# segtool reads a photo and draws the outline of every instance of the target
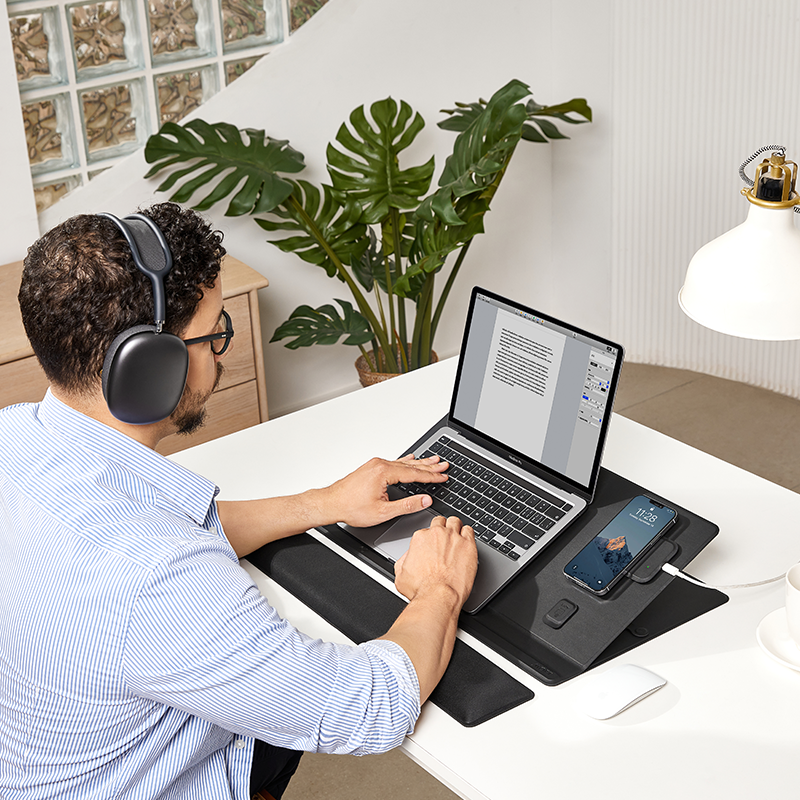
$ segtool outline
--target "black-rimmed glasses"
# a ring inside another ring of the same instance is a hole
[[[197,343],[210,342],[212,352],[216,355],[221,355],[225,353],[234,334],[230,315],[223,309],[222,314],[225,324],[225,330],[215,333],[199,337],[183,340],[186,346]]]

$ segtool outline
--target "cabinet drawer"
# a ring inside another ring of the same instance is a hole
[[[160,454],[167,455],[184,449],[242,429],[260,423],[257,386],[255,380],[223,390],[219,389],[208,399],[206,425],[195,433],[188,436],[170,435],[160,442],[156,449]]]
[[[48,381],[35,356],[31,356],[0,365],[0,389],[3,406],[24,402],[38,402],[43,398],[49,385]]]

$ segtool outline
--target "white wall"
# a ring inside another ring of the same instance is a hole
[[[559,98],[585,96],[593,109],[593,123],[565,130],[573,139],[553,147],[552,183],[549,188],[551,216],[552,262],[540,266],[547,276],[549,309],[555,316],[571,320],[590,330],[612,337],[617,334],[611,314],[614,292],[611,276],[613,259],[611,233],[611,188],[613,184],[612,150],[616,129],[613,111],[613,53],[615,45],[614,0],[554,0],[552,7],[552,95]],[[538,36],[531,36],[531,46],[538,46]]]
[[[474,242],[436,347],[445,356],[457,351],[469,286],[477,282],[526,300],[534,306],[621,340],[631,360],[689,368],[748,381],[800,397],[799,343],[753,343],[713,334],[683,317],[675,300],[691,255],[704,242],[743,220],[747,204],[739,195],[738,164],[764,144],[786,144],[790,158],[800,159],[798,87],[800,83],[800,16],[796,0],[514,0],[333,0],[288,43],[199,110],[202,117],[262,128],[275,138],[286,138],[306,155],[308,178],[323,179],[324,148],[354,106],[392,95],[406,100],[424,115],[427,125],[407,163],[419,163],[435,152],[440,170],[453,138],[435,127],[441,107],[487,95],[514,76],[530,83],[539,103],[585,95],[596,113],[593,124],[567,129],[573,139],[545,146],[522,144],[487,219],[487,233]],[[229,219],[216,209],[208,215],[226,233],[229,249],[269,277],[272,286],[261,295],[266,339],[300,302],[316,305],[347,294],[320,271],[272,248],[251,219]],[[271,413],[281,413],[354,387],[355,349],[340,346],[292,352],[275,343],[265,348]],[[73,213],[106,209],[123,214],[155,198],[155,182],[141,179],[147,167],[138,154],[69,197],[44,216],[44,228]]]

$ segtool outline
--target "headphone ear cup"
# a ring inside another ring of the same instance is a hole
[[[164,332],[156,333],[155,327],[150,325],[139,325],[125,331],[115,338],[105,357],[102,375],[102,386],[104,397],[113,416],[123,422],[138,425],[149,424],[163,420],[175,410],[181,398],[185,385],[188,368],[188,351],[182,340],[173,334]]]

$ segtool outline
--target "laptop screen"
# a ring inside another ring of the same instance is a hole
[[[623,354],[620,346],[476,287],[473,292],[450,415],[452,419],[514,454],[531,461],[591,494],[594,490]]]

